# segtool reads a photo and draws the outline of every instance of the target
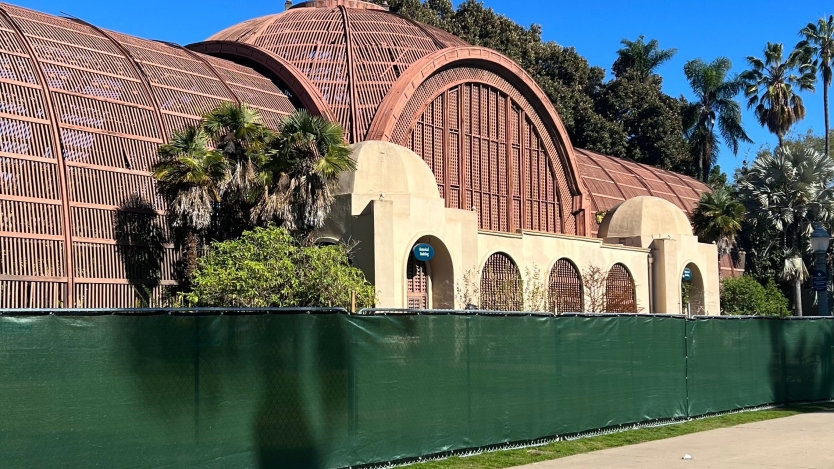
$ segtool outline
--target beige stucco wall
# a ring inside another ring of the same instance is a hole
[[[648,207],[635,208],[632,202],[613,221],[618,228],[617,237],[606,240],[535,232],[499,233],[478,231],[476,212],[447,208],[437,192],[434,176],[419,156],[402,147],[382,142],[362,142],[353,153],[359,169],[341,180],[330,218],[318,233],[318,237],[355,243],[354,262],[376,286],[379,308],[404,308],[406,304],[406,267],[410,250],[417,242],[427,242],[435,248],[435,257],[429,264],[431,286],[429,300],[432,308],[460,308],[464,306],[455,301],[455,285],[460,284],[466,272],[473,269],[479,273],[491,253],[502,252],[510,256],[522,272],[538,269],[545,280],[557,259],[568,258],[582,271],[592,264],[606,270],[616,263],[625,265],[634,278],[638,308],[642,312],[681,314],[681,277],[684,267],[690,264],[703,285],[703,309],[692,313],[718,314],[718,264],[715,246],[702,244],[682,227],[679,217],[658,211],[655,200],[643,201]],[[639,226],[647,226],[649,231],[663,231],[663,226],[673,226],[670,233],[642,233]],[[650,222],[633,222],[632,212],[652,218]],[[664,225],[663,217],[675,222]]]

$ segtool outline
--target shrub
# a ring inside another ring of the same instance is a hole
[[[721,292],[720,297],[722,314],[730,315],[785,316],[789,314],[788,301],[775,283],[771,280],[764,286],[750,276],[746,276],[724,279],[721,284]]]
[[[348,248],[340,245],[302,247],[286,230],[272,226],[244,232],[240,238],[213,243],[207,255],[200,260],[191,280],[192,291],[184,295],[189,304],[202,306],[257,307],[351,307],[351,292],[356,292],[356,307],[372,307],[375,301],[374,287],[368,283],[361,271],[349,264]]]

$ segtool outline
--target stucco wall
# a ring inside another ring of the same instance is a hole
[[[626,266],[634,280],[638,311],[648,313],[681,314],[681,275],[688,264],[704,290],[699,298],[704,307],[692,313],[718,314],[718,264],[715,246],[702,244],[690,233],[651,234],[639,233],[640,223],[635,224],[638,236],[601,239],[533,232],[499,233],[478,231],[476,212],[448,208],[429,184],[434,184],[434,177],[417,155],[401,147],[373,143],[365,146],[358,156],[358,171],[342,182],[328,221],[318,233],[318,237],[354,243],[354,262],[376,286],[379,308],[404,308],[407,304],[406,268],[410,251],[416,243],[427,242],[435,248],[435,257],[429,264],[430,281],[429,304],[431,308],[461,308],[465,306],[455,299],[455,285],[460,285],[467,270],[480,273],[488,257],[497,252],[504,253],[514,260],[522,274],[538,269],[544,282],[558,259],[567,258],[581,271],[593,265],[606,271],[617,262]],[[663,231],[662,213],[651,213],[651,231]],[[379,164],[379,158],[406,158],[402,164]],[[668,231],[682,231],[678,219]],[[657,200],[645,200],[651,206],[658,204]]]

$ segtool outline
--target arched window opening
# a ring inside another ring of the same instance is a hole
[[[703,279],[699,269],[695,264],[691,263],[686,265],[681,276],[681,313],[688,316],[695,315],[702,315],[707,314],[705,309],[704,290]]]
[[[523,307],[523,298],[522,281],[519,270],[514,261],[504,253],[497,253],[490,256],[485,263],[481,276],[480,289],[481,301],[480,308],[484,310],[507,311],[520,311]]]
[[[520,228],[534,231],[563,232],[557,194],[557,183],[549,156],[536,127],[521,108],[512,98],[496,88],[481,83],[465,83],[443,92],[425,107],[403,144],[422,157],[434,173],[440,194],[446,201],[446,207],[475,211],[478,216],[479,229],[491,231],[514,232]]]
[[[417,260],[412,251],[409,255],[406,272],[407,294],[407,308],[412,309],[428,309],[428,289],[429,291],[427,266],[426,262]]]
[[[558,260],[550,272],[548,290],[549,310],[558,313],[578,313],[584,311],[582,283],[579,271],[571,261],[563,258]]]
[[[633,278],[629,271],[623,264],[617,263],[610,269],[606,279],[606,312],[613,313],[636,313],[637,311],[635,292],[635,286]]]

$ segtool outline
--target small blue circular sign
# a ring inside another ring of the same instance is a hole
[[[692,280],[692,272],[689,268],[685,268],[683,271],[683,273],[682,277],[683,281],[687,281],[687,282]]]
[[[434,254],[434,250],[432,246],[428,244],[422,243],[414,246],[413,251],[416,260],[425,262],[429,261],[433,258]]]

